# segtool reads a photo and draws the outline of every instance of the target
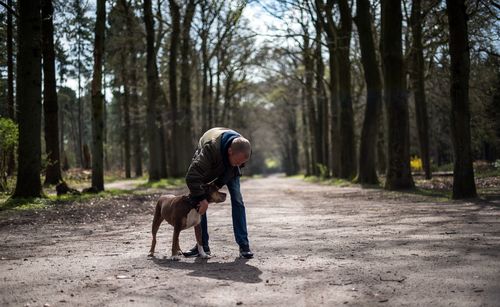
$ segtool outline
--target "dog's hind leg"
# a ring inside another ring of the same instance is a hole
[[[152,241],[150,251],[148,256],[153,258],[155,249],[156,243],[156,236],[159,228],[163,220],[161,216],[161,203],[162,202],[158,201],[155,210],[155,212],[152,225]]]
[[[194,227],[195,235],[197,243],[198,252],[200,257],[204,259],[206,259],[210,258],[210,255],[206,254],[203,248],[202,238],[202,234],[201,225],[199,224],[195,226]]]
[[[178,226],[174,226],[173,238],[172,243],[172,253],[170,258],[168,259],[175,261],[181,260],[180,259],[179,255],[181,252],[179,245],[179,236],[181,229],[182,228]]]

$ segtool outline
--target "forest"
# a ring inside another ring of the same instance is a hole
[[[500,0],[0,0],[0,306],[498,306],[500,299]]]
[[[253,153],[244,175],[267,174],[277,172],[325,179],[337,178],[356,183],[382,186],[389,190],[405,190],[430,180],[435,174],[452,177],[452,198],[476,197],[475,172],[480,168],[497,175],[500,167],[500,115],[499,4],[492,0],[464,1],[414,0],[410,1],[327,0],[239,1],[177,0],[1,1],[0,21],[1,51],[0,130],[0,189],[13,197],[41,197],[44,188],[63,183],[76,174],[89,177],[90,192],[104,191],[105,173],[115,178],[145,177],[151,182],[167,178],[184,178],[198,139],[209,127],[231,127],[252,141]]]

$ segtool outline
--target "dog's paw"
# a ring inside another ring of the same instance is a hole
[[[173,255],[169,257],[169,260],[174,261],[179,261],[181,258],[177,255]]]
[[[156,257],[154,256],[154,252],[150,252],[147,257],[152,258]]]
[[[200,258],[205,259],[210,259],[211,257],[211,256],[207,254],[203,254],[199,256]]]

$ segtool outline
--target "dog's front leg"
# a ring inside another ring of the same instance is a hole
[[[194,227],[195,235],[197,243],[198,252],[201,258],[206,259],[211,258],[210,255],[206,254],[203,248],[202,238],[202,234],[201,225],[199,224]]]
[[[178,226],[174,226],[173,238],[172,243],[172,253],[170,258],[168,259],[175,261],[176,261],[180,260],[179,253],[180,255],[179,240],[179,236],[181,228]]]

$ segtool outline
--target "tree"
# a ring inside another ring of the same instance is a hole
[[[15,120],[14,93],[14,67],[13,38],[13,20],[12,15],[13,15],[11,10],[7,10],[7,35],[6,39],[7,47],[7,114],[10,119]],[[8,155],[8,161],[7,174],[12,175],[14,171],[15,167],[15,155],[13,150]],[[7,5],[12,9],[12,0],[8,0]]]
[[[452,198],[457,199],[468,198],[477,196],[474,178],[471,149],[470,119],[469,100],[469,84],[470,62],[467,21],[467,15],[464,0],[446,0],[449,25],[449,46],[451,62],[451,83],[450,87],[451,103],[451,129],[454,157],[453,193]]]
[[[146,72],[147,76],[147,131],[149,154],[149,181],[156,181],[161,178],[160,159],[161,142],[157,127],[158,105],[160,98],[160,90],[158,76],[158,71],[156,61],[156,55],[154,46],[154,24],[152,12],[151,0],[145,0],[143,4],[144,16],[144,20],[146,28],[147,54]]]
[[[329,174],[324,170],[328,170],[328,149],[329,145],[328,132],[328,105],[327,103],[328,99],[324,83],[324,71],[325,69],[322,54],[322,43],[323,23],[317,18],[315,22],[316,34],[315,59],[316,69],[316,86],[315,90],[317,113],[317,120],[315,124],[316,134],[317,139],[316,146],[316,160],[320,169],[320,175],[324,176]]]
[[[340,159],[340,178],[352,179],[355,175],[356,171],[356,157],[354,133],[354,123],[351,92],[351,76],[350,47],[352,24],[350,8],[347,0],[339,0],[338,4],[340,12],[340,27],[338,33],[338,60],[337,64],[339,100],[340,104],[340,136],[341,140]]]
[[[421,4],[421,0],[413,0],[410,20],[412,35],[411,60],[411,65],[410,74],[414,98],[416,114],[416,119],[419,141],[421,158],[426,179],[431,179],[429,148],[428,125],[427,105],[425,92],[424,61],[422,36],[423,18]]]
[[[42,197],[42,190],[40,178],[41,160],[41,43],[41,6],[39,1],[20,0],[18,4],[19,9],[18,32],[19,41],[18,45],[17,68],[17,91],[16,100],[18,108],[19,138],[18,163],[18,173],[15,191],[13,195],[14,198],[30,197]]]
[[[361,135],[358,167],[357,182],[369,184],[378,184],[378,179],[376,169],[376,150],[382,100],[382,85],[376,51],[372,26],[372,15],[370,11],[370,4],[368,0],[357,0],[356,4],[357,10],[356,16],[354,19],[358,29],[361,52],[361,60],[363,65],[365,81],[367,86],[365,113]]]
[[[14,104],[14,68],[13,57],[14,59],[13,50],[13,20],[12,15],[13,15],[11,10],[7,10],[7,38],[6,36],[7,42],[7,65],[8,69],[7,74],[7,114],[11,119],[15,119]],[[12,0],[8,0],[7,4],[9,8],[12,8]]]
[[[103,163],[104,159],[103,154],[103,111],[104,107],[102,89],[102,69],[104,50],[104,43],[106,12],[105,0],[97,0],[95,32],[94,55],[94,62],[92,84],[92,184],[92,188],[98,191],[104,191],[104,174]]]
[[[315,0],[316,8],[318,12],[318,18],[323,23],[326,36],[326,42],[329,53],[329,68],[330,80],[329,84],[330,98],[330,109],[331,121],[329,126],[330,128],[330,161],[331,175],[335,177],[340,176],[340,153],[341,149],[340,140],[339,109],[338,94],[338,70],[337,66],[338,60],[337,43],[338,30],[333,17],[333,8],[335,1],[333,0],[327,0],[326,6],[322,0]]]
[[[402,19],[401,4],[400,0],[383,0],[381,10],[381,49],[383,68],[385,102],[387,111],[388,133],[388,159],[387,176],[385,184],[385,189],[394,190],[413,188],[414,184],[411,174],[410,164],[409,143],[409,115],[405,83],[404,79],[405,75],[402,51],[402,42],[401,38],[402,30]]]
[[[44,86],[43,95],[44,124],[45,134],[46,152],[48,161],[45,172],[45,184],[58,184],[62,179],[60,161],[59,138],[59,129],[58,106],[56,84],[55,59],[53,18],[54,12],[52,0],[42,0],[42,46]]]
[[[68,39],[74,42],[70,49],[72,57],[70,60],[74,69],[71,71],[71,75],[77,77],[77,117],[76,122],[78,126],[77,135],[77,140],[75,148],[75,153],[79,167],[90,168],[84,156],[84,137],[85,133],[84,116],[84,101],[82,100],[83,92],[82,80],[90,76],[90,67],[92,59],[91,53],[92,47],[92,27],[94,23],[92,19],[86,16],[88,9],[88,3],[84,5],[81,0],[74,0],[70,3],[68,12],[70,17],[65,26],[65,30]]]

